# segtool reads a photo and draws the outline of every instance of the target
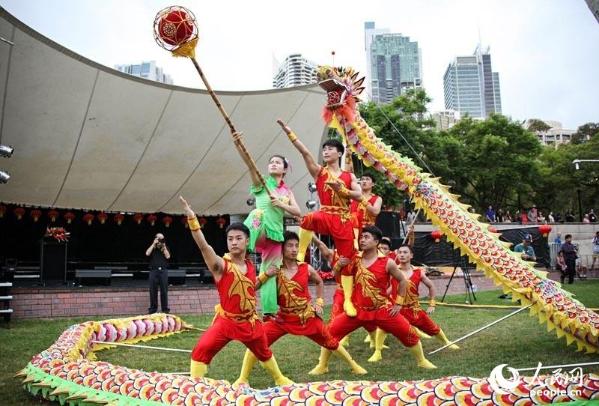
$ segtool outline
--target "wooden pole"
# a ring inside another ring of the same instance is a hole
[[[210,85],[200,66],[195,58],[190,56],[189,58],[193,63],[203,82],[208,92],[215,103],[219,111],[223,117],[230,130],[231,135],[239,134],[229,116],[220,102],[216,94]],[[274,197],[273,196],[267,187],[263,177],[257,168],[254,161],[247,150],[240,137],[236,141],[240,147],[242,153],[246,156],[248,164],[250,165],[250,170],[254,172],[270,198]]]

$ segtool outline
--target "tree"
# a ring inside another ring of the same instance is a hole
[[[538,119],[530,119],[529,122],[528,130],[532,132],[542,132],[542,133],[547,131],[552,128],[551,127],[543,121]]]

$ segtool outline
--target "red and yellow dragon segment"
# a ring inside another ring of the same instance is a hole
[[[323,118],[328,125],[338,131],[352,151],[361,159],[366,166],[373,167],[399,189],[407,192],[417,208],[422,209],[427,216],[464,255],[507,293],[511,293],[514,301],[520,300],[522,306],[531,305],[531,314],[536,315],[541,323],[546,323],[548,331],[555,330],[558,338],[565,337],[568,346],[575,342],[579,351],[585,350],[589,353],[596,353],[599,348],[599,316],[575,299],[556,282],[547,278],[546,273],[536,270],[518,254],[510,250],[510,244],[499,240],[499,234],[489,231],[489,226],[478,221],[479,216],[468,211],[469,206],[458,202],[458,196],[450,193],[448,187],[440,183],[438,179],[423,171],[410,159],[402,156],[381,141],[360,115],[356,105],[357,97],[362,91],[363,78],[358,80],[358,73],[350,68],[338,68],[323,66],[318,71],[319,84],[327,93],[327,104],[323,111]]]
[[[228,381],[205,378],[192,378],[182,375],[143,371],[97,361],[94,353],[115,343],[132,343],[160,338],[182,331],[188,326],[174,315],[157,314],[128,318],[86,322],[69,327],[50,348],[34,356],[31,361],[17,376],[22,377],[24,387],[32,393],[61,404],[78,405],[253,405],[346,405],[351,406],[375,404],[388,405],[514,405],[547,404],[599,398],[599,376],[592,374],[582,374],[575,380],[556,380],[551,376],[540,376],[535,380],[529,377],[519,377],[509,389],[494,390],[490,380],[456,376],[428,380],[388,382],[331,380],[327,382],[300,383],[262,390],[252,389],[246,385],[232,386]]]

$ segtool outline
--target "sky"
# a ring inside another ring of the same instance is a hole
[[[422,52],[423,85],[433,100],[428,108],[432,111],[444,110],[442,77],[449,63],[458,55],[471,55],[479,41],[491,50],[493,69],[500,74],[503,113],[517,120],[536,118],[563,122],[565,128],[574,129],[587,122],[599,122],[599,25],[583,0],[371,0],[367,2],[328,2],[320,0],[286,1],[265,0],[243,1],[239,0],[199,1],[184,0],[177,3],[159,0],[0,0],[0,5],[29,26],[63,46],[92,60],[110,67],[153,60],[172,76],[176,85],[197,88],[204,88],[190,61],[173,57],[154,42],[152,28],[154,17],[161,8],[176,4],[189,8],[197,17],[200,39],[195,53],[212,87],[217,90],[258,90],[271,88],[274,60],[282,61],[288,54],[299,53],[319,64],[333,64],[331,51],[335,51],[335,64],[354,67],[365,74],[364,21],[374,21],[377,27],[406,35],[418,42]]]

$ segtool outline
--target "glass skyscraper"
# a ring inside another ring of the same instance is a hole
[[[140,64],[130,65],[116,65],[114,68],[124,73],[143,78],[168,84],[173,84],[172,78],[167,74],[165,74],[161,68],[157,66],[155,61],[147,61]]]
[[[306,85],[318,82],[317,81],[317,65],[305,58],[300,54],[293,54],[288,56],[280,66],[273,78],[273,88],[283,88]]]
[[[376,30],[373,22],[365,22],[365,41],[368,67],[367,72],[370,81],[369,88],[373,102],[388,103],[407,89],[421,86],[422,82],[421,75],[421,61],[420,50],[416,41],[410,41],[409,37],[393,33],[388,33],[386,29]]]
[[[444,92],[446,109],[454,110],[475,118],[486,118],[492,113],[502,113],[499,79],[499,74],[492,71],[491,56],[488,49],[483,52],[479,45],[472,56],[459,56],[448,66],[444,75]]]

